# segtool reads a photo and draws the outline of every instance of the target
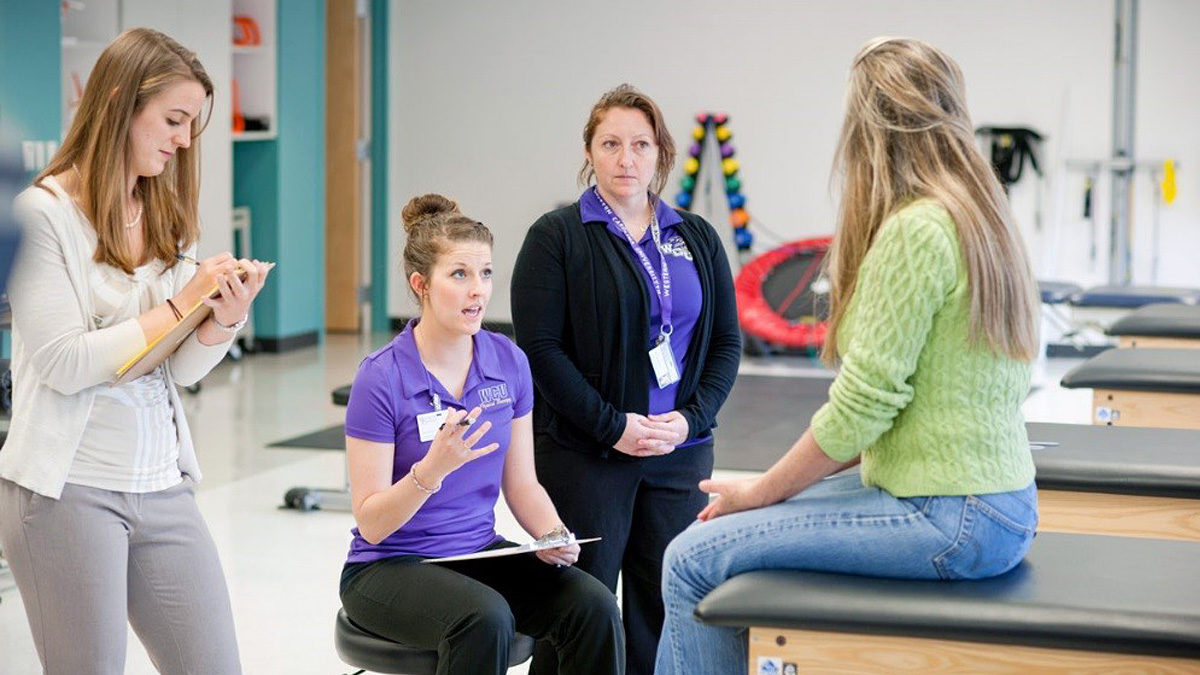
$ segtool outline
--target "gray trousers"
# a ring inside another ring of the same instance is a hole
[[[186,476],[181,484],[163,491],[139,494],[125,493],[67,484],[59,501],[40,495],[0,478],[0,540],[22,598],[41,663],[47,675],[120,675],[124,670],[128,619],[161,674],[227,675],[241,673],[228,590],[214,544],[196,505],[193,482]]]

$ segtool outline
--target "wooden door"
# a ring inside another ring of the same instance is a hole
[[[358,12],[368,4],[349,0],[327,0],[326,87],[326,288],[325,317],[327,330],[333,332],[355,332],[364,326],[361,289],[363,271],[370,266],[364,259],[363,237],[366,233],[363,224],[364,216],[370,212],[362,196],[370,175],[360,160],[360,146],[364,148],[369,124],[363,123],[370,107],[363,104],[368,64],[364,58],[364,47],[369,39],[369,30],[364,29],[365,20]]]

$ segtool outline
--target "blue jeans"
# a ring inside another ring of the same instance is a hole
[[[724,516],[705,523],[695,523],[672,541],[665,554],[662,584],[666,615],[657,657],[655,675],[694,673],[697,664],[714,673],[747,672],[745,629],[702,624],[692,616],[697,603],[725,580],[745,572],[764,569],[792,569],[914,579],[978,579],[1005,573],[1021,560],[1031,544],[1037,524],[1037,497],[1035,484],[1014,492],[981,495],[898,498],[877,487],[864,487],[857,472],[825,479],[793,498],[765,508]]]

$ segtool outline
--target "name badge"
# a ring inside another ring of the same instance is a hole
[[[681,379],[670,343],[670,336],[663,336],[657,345],[649,351],[649,355],[659,389],[661,389],[677,382]]]
[[[445,420],[449,413],[449,409],[441,410],[417,415],[416,418],[418,424],[419,436],[421,442],[427,442],[432,441]]]

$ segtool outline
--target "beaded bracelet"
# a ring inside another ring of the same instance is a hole
[[[415,463],[410,468],[409,474],[413,481],[413,482],[418,489],[428,495],[432,495],[436,493],[441,489],[442,485],[440,482],[433,488],[428,488],[424,486],[418,478],[415,472]]]

